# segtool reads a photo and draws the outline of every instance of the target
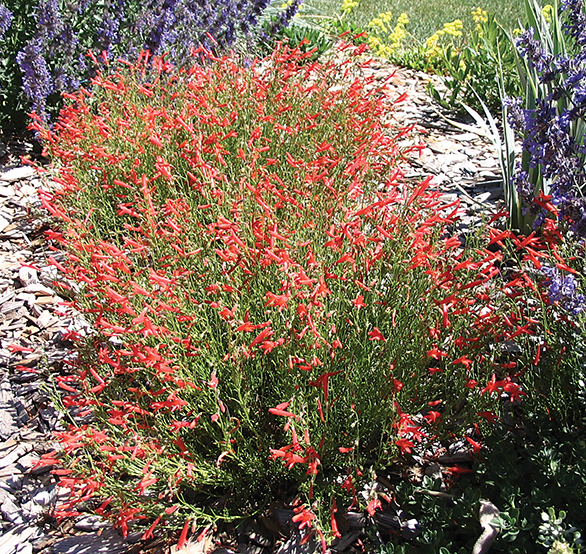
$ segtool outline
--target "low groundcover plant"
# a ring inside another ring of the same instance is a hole
[[[79,342],[80,359],[67,377],[57,378],[73,423],[59,435],[64,455],[45,455],[42,464],[64,463],[60,483],[71,490],[71,498],[56,514],[72,515],[81,500],[112,520],[125,532],[142,528],[146,539],[162,529],[184,529],[183,541],[190,525],[260,513],[276,497],[292,505],[299,528],[317,528],[327,539],[339,535],[337,519],[349,508],[367,508],[372,513],[382,505],[374,490],[369,498],[356,494],[383,468],[403,454],[423,453],[448,437],[498,422],[501,404],[518,404],[523,397],[547,396],[549,375],[543,366],[526,388],[522,380],[544,361],[557,358],[539,333],[548,300],[531,272],[556,244],[556,234],[518,239],[512,233],[487,227],[484,243],[473,249],[448,232],[458,217],[458,203],[444,205],[427,180],[415,187],[404,184],[400,165],[406,153],[396,145],[411,129],[393,127],[392,104],[399,101],[371,79],[355,79],[364,47],[339,46],[347,61],[299,64],[307,54],[278,47],[271,56],[244,67],[232,55],[179,73],[159,59],[141,61],[93,81],[93,88],[73,95],[53,131],[35,123],[54,161],[56,189],[44,193],[44,205],[63,225],[48,236],[67,252],[66,261],[51,260],[75,286],[75,305],[94,323],[95,333]],[[501,280],[502,249],[508,240],[522,262]],[[467,435],[471,450],[480,448],[476,435]]]

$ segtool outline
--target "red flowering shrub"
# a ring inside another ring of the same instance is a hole
[[[156,525],[180,529],[187,518],[233,517],[259,509],[278,495],[341,510],[365,501],[355,495],[374,470],[441,437],[464,431],[472,422],[497,420],[502,392],[515,402],[525,394],[519,378],[536,351],[527,340],[538,324],[523,291],[537,288],[525,273],[512,274],[506,283],[498,280],[500,253],[466,247],[447,230],[457,217],[458,205],[443,205],[427,181],[414,188],[403,183],[397,139],[410,130],[392,127],[392,99],[369,80],[353,79],[353,51],[345,64],[299,65],[300,52],[278,50],[268,59],[245,68],[229,57],[178,75],[162,65],[148,73],[144,64],[95,81],[92,92],[82,91],[63,113],[54,131],[42,131],[57,170],[58,190],[45,194],[44,205],[63,222],[62,230],[49,235],[67,250],[67,262],[53,264],[79,286],[76,304],[91,319],[97,332],[80,344],[80,365],[60,384],[68,393],[65,404],[79,414],[93,414],[92,422],[71,427],[59,437],[72,466],[60,472],[74,495],[60,513],[72,513],[78,501],[101,498],[98,512],[111,516],[124,531],[144,518],[149,537]],[[298,504],[295,517],[301,526],[313,526],[314,515]],[[486,243],[499,244],[512,234],[489,230]],[[367,508],[374,512],[379,499],[371,498]],[[331,530],[322,513],[320,527]]]

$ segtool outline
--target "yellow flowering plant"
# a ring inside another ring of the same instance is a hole
[[[360,0],[343,0],[342,4],[341,9],[342,14],[346,14],[351,12],[355,10],[359,5],[360,4]]]
[[[547,4],[542,8],[541,12],[546,23],[551,24],[552,21],[555,14],[555,12],[554,8],[551,4]]]
[[[474,27],[466,31],[458,20],[445,25],[426,41],[424,53],[444,75],[444,83],[447,87],[447,93],[441,94],[430,84],[430,94],[444,107],[458,111],[463,103],[474,108],[479,108],[479,98],[488,106],[492,108],[500,106],[500,94],[498,84],[498,73],[502,67],[505,89],[508,94],[514,95],[520,93],[520,86],[516,77],[515,68],[516,60],[511,36],[496,19],[494,15],[477,6],[472,12]]]
[[[488,12],[480,7],[476,7],[478,8],[473,9],[471,13],[474,23],[476,24],[475,29],[481,32],[483,23],[488,23],[489,18],[488,16]]]
[[[401,49],[408,34],[406,27],[409,23],[409,19],[406,13],[402,13],[397,19],[396,23],[393,26],[393,16],[391,11],[379,14],[368,23],[366,30],[368,34],[368,43],[374,53],[379,56],[388,58],[392,57],[394,53]]]
[[[447,42],[444,37],[462,37],[463,22],[459,19],[454,20],[454,21],[444,24],[443,28],[437,31],[427,39],[423,53],[425,57],[432,59],[442,55],[443,48],[453,45],[453,40],[448,39]]]
[[[506,91],[509,95],[519,95],[520,86],[516,79],[516,61],[511,36],[491,13],[481,6],[472,9],[470,22],[466,23],[460,18],[445,23],[425,40],[419,40],[409,30],[410,19],[406,13],[401,13],[398,17],[390,11],[380,13],[360,29],[350,25],[350,14],[360,5],[360,0],[343,0],[340,15],[334,27],[336,31],[357,34],[368,44],[374,55],[388,59],[403,66],[444,76],[448,91],[441,94],[434,88],[430,88],[430,93],[443,106],[460,112],[462,102],[479,110],[478,95],[489,108],[500,106],[500,96],[497,81],[497,72],[502,64]]]

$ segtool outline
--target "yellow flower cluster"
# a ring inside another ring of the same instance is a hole
[[[388,57],[394,53],[402,44],[407,35],[406,26],[410,21],[406,13],[402,13],[398,18],[394,28],[392,28],[392,12],[386,12],[381,14],[368,23],[367,28],[369,32],[369,38],[368,36],[369,45],[373,52],[382,57]]]
[[[389,30],[388,26],[392,20],[392,13],[391,11],[379,14],[378,17],[373,18],[367,25],[367,29],[376,34],[388,34]]]
[[[437,31],[430,37],[426,40],[426,54],[430,57],[436,57],[441,53],[441,49],[438,43],[443,36],[450,36],[457,37],[462,36],[463,22],[459,19],[454,20],[454,21],[444,24],[443,28]]]
[[[360,1],[361,0],[343,0],[341,8],[342,13],[349,13],[353,11],[359,5]]]
[[[471,13],[475,24],[475,30],[480,32],[482,28],[482,23],[488,23],[488,12],[480,7],[476,7]]]
[[[542,9],[542,14],[547,23],[550,24],[552,21],[554,13],[554,9],[552,5],[548,4],[546,4]]]
[[[407,35],[406,26],[410,21],[406,13],[402,13],[398,18],[397,23],[390,36],[391,43],[396,45],[397,47],[400,46]]]
[[[476,24],[484,23],[488,22],[488,12],[480,7],[478,7],[471,11],[473,19]]]

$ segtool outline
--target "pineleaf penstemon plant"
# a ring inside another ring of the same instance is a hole
[[[398,142],[410,129],[396,127],[388,116],[396,100],[370,78],[354,78],[365,47],[339,46],[347,61],[301,64],[311,54],[279,47],[269,57],[244,66],[231,56],[175,73],[159,58],[94,78],[94,88],[77,93],[52,130],[35,124],[54,162],[57,188],[44,194],[44,205],[62,224],[48,235],[67,252],[66,261],[52,263],[79,287],[75,305],[92,321],[96,332],[80,343],[79,366],[57,380],[71,414],[93,414],[91,423],[75,421],[59,435],[64,451],[43,457],[41,464],[63,463],[61,484],[71,489],[71,500],[59,508],[58,515],[72,514],[81,500],[115,521],[123,533],[142,528],[145,537],[210,521],[260,513],[276,498],[292,504],[297,525],[324,534],[326,540],[339,535],[337,518],[349,508],[379,509],[383,501],[370,484],[375,471],[412,452],[424,456],[432,444],[473,429],[486,430],[497,424],[502,406],[548,395],[552,380],[543,361],[557,358],[539,342],[548,303],[530,271],[556,244],[555,236],[525,239],[488,226],[477,248],[465,246],[447,231],[458,217],[459,204],[444,204],[427,179],[415,187],[404,183]],[[507,243],[521,260],[518,267],[500,271]],[[478,437],[466,436],[472,450],[480,449]]]

